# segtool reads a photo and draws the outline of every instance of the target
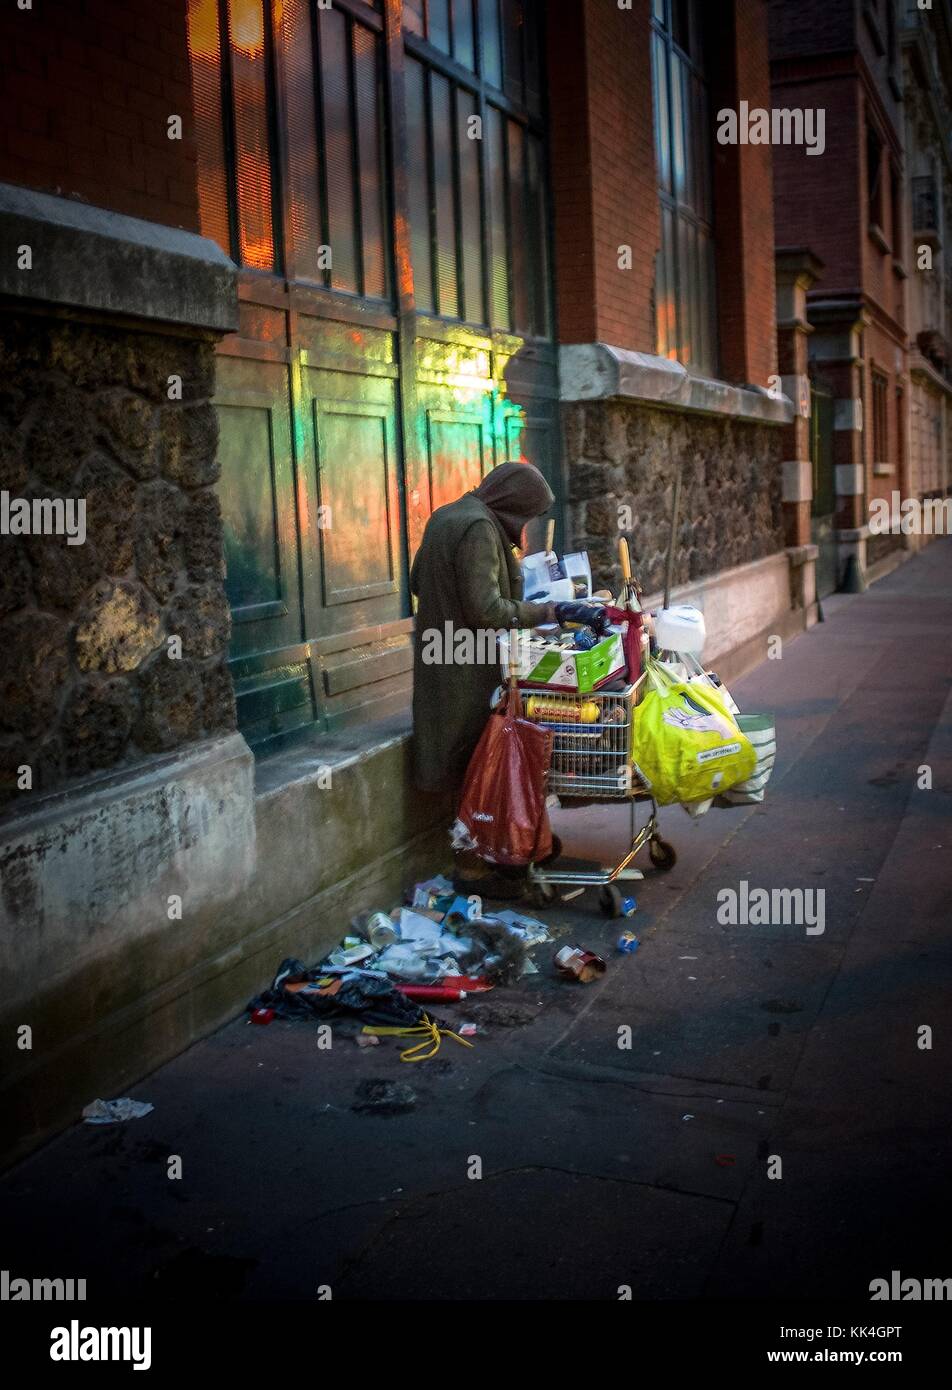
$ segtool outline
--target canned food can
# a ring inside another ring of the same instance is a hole
[[[400,935],[398,927],[385,913],[379,911],[373,913],[368,920],[365,928],[367,940],[376,950],[380,951],[393,944],[398,940]]]

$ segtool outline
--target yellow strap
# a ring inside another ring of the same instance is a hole
[[[450,1037],[462,1045],[471,1048],[475,1046],[451,1030],[439,1028],[425,1013],[421,1024],[411,1027],[379,1026],[365,1025],[361,1031],[365,1034],[373,1034],[379,1036],[410,1036],[424,1034],[424,1040],[405,1050],[400,1054],[400,1061],[413,1062],[425,1060],[435,1055],[440,1049],[442,1036]],[[428,1046],[429,1050],[425,1052],[421,1051]]]

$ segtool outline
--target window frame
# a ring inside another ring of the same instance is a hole
[[[554,329],[554,308],[550,269],[552,209],[549,195],[547,129],[543,83],[537,111],[528,105],[527,23],[519,24],[519,87],[525,100],[518,102],[508,93],[509,80],[504,0],[466,0],[474,17],[474,68],[469,68],[416,32],[402,25],[403,55],[422,66],[427,124],[427,164],[431,202],[429,258],[432,308],[419,311],[448,324],[466,323],[486,331],[508,333],[531,340],[551,341]],[[457,299],[463,303],[463,314],[445,315],[441,309],[437,267],[438,243],[433,206],[435,191],[432,154],[432,80],[434,73],[449,82],[454,139],[452,143]],[[474,99],[481,126],[478,166],[482,318],[470,315],[466,303],[458,137],[459,105],[457,88],[465,89]],[[521,200],[527,228],[532,214],[530,140],[536,140],[541,172],[542,206],[539,210],[538,260],[531,267],[526,286],[530,323],[518,326],[513,266],[512,191],[509,127],[520,126],[523,145]],[[493,278],[493,186],[491,109],[501,118],[503,135],[501,160],[503,197],[502,216],[506,246],[506,273],[507,323],[497,322]],[[485,5],[494,5],[499,37],[500,87],[487,79],[482,12]],[[541,61],[544,51],[545,6],[537,0],[512,0],[524,15],[531,6]],[[455,44],[455,8],[461,0],[448,0],[450,47]]]
[[[651,11],[652,102],[654,146],[657,160],[660,237],[654,280],[655,292],[656,352],[706,376],[716,377],[719,367],[716,294],[713,136],[710,119],[704,119],[698,107],[698,92],[709,112],[710,83],[705,64],[705,20],[698,0],[683,0],[683,14],[687,17],[688,49],[675,37],[676,0],[654,0]],[[663,324],[659,290],[662,280],[674,314],[670,326]],[[682,185],[690,200],[678,194],[676,172],[679,136],[684,155]],[[676,83],[689,94],[686,110],[682,94],[677,104],[671,97]],[[664,90],[662,102],[659,86],[658,52],[664,60]],[[685,228],[695,243],[693,255],[684,253]],[[689,80],[681,84],[682,65]],[[674,234],[669,237],[665,229],[669,222]]]

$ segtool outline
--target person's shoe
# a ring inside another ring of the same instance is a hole
[[[522,897],[526,887],[527,872],[524,868],[490,865],[476,856],[467,854],[457,856],[453,877],[453,885],[456,892],[467,896],[475,894],[481,897],[510,901],[517,900]]]

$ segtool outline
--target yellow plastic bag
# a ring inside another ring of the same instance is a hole
[[[634,712],[632,760],[658,804],[701,802],[749,778],[756,764],[756,751],[713,686],[699,681],[679,682],[655,659],[647,665],[646,693]]]

